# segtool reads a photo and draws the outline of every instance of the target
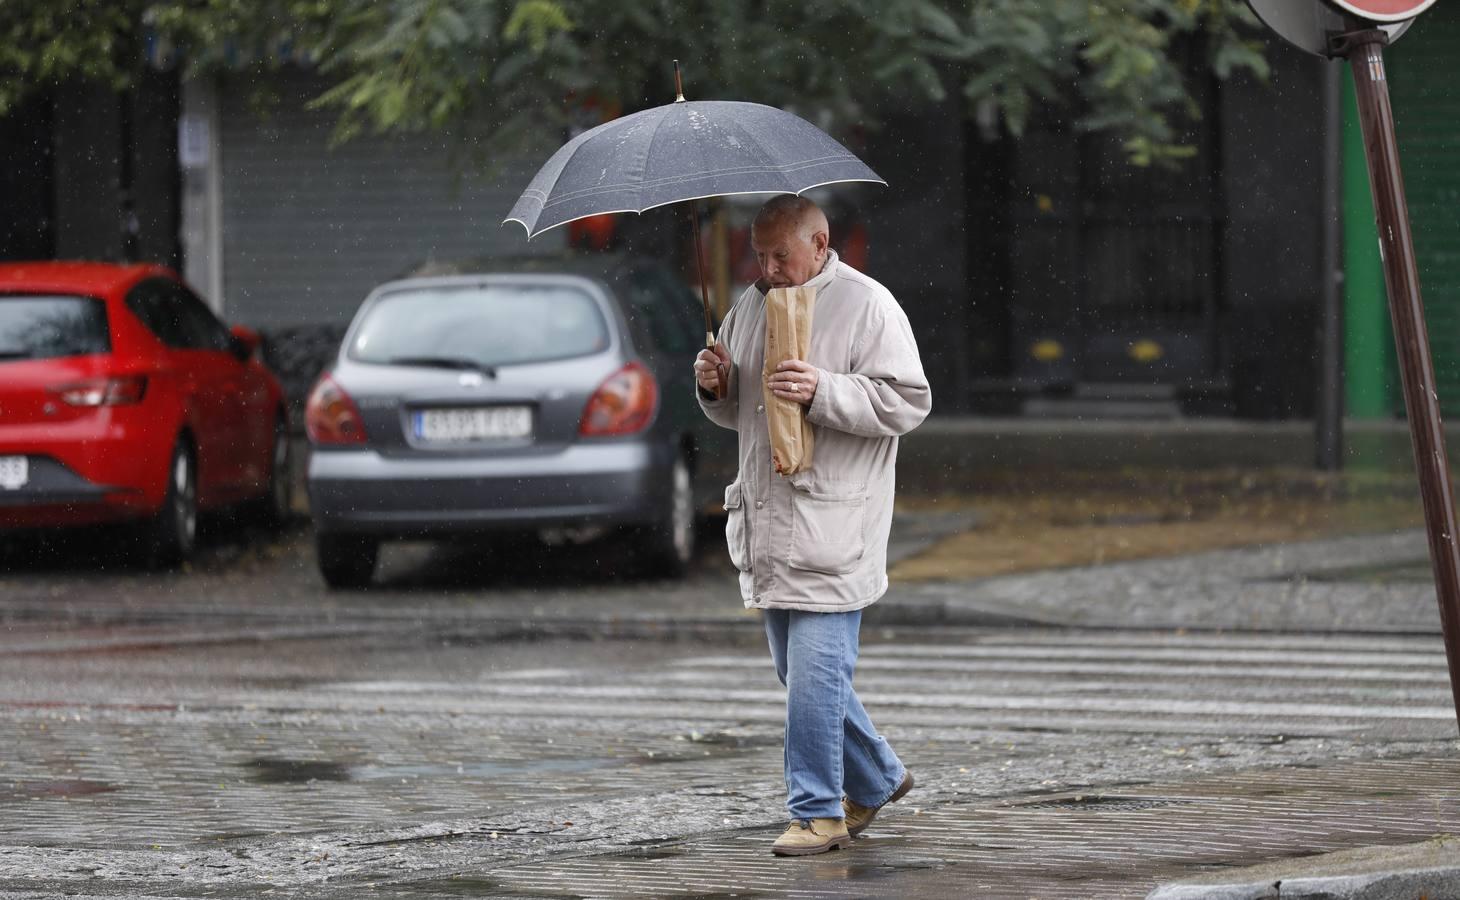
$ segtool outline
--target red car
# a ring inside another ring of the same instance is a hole
[[[158,563],[181,562],[194,548],[197,512],[249,500],[273,518],[286,517],[290,501],[288,408],[278,380],[257,360],[258,335],[240,326],[230,331],[173,272],[158,266],[70,262],[0,263],[0,529],[24,529],[130,521],[141,523],[149,556]]]

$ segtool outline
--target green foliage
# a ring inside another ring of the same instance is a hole
[[[77,77],[123,88],[139,72],[144,37],[159,38],[179,47],[192,73],[277,70],[288,59],[309,61],[330,83],[312,105],[337,113],[339,140],[364,132],[445,130],[491,151],[538,138],[554,139],[571,120],[656,105],[673,99],[670,60],[682,60],[690,99],[737,98],[789,107],[831,129],[878,125],[890,114],[925,108],[933,115],[996,111],[1012,134],[1020,134],[1044,109],[1058,109],[1082,128],[1119,134],[1137,164],[1182,157],[1182,121],[1201,115],[1187,88],[1192,47],[1204,54],[1199,67],[1224,78],[1241,71],[1266,76],[1256,22],[1240,0],[706,0],[691,4],[673,0],[78,0],[66,11],[52,0],[0,0],[0,114],[38,87]]]
[[[1191,150],[1177,145],[1175,119],[1200,117],[1201,111],[1192,103],[1187,85],[1190,74],[1183,65],[1183,50],[1197,45],[1206,48],[1205,68],[1223,79],[1242,69],[1266,78],[1268,70],[1255,34],[1259,24],[1241,0],[1128,0],[1106,3],[1095,0],[975,0],[963,27],[934,50],[937,55],[959,62],[963,94],[972,102],[995,103],[1012,133],[1020,134],[1041,107],[1067,105],[1082,129],[1114,131],[1126,137],[1132,160],[1139,164],[1188,156]]]
[[[0,114],[21,101],[35,84],[50,83],[73,77],[125,89],[141,64],[138,27],[146,5],[142,2],[99,2],[83,0],[71,5],[38,0],[0,0]]]

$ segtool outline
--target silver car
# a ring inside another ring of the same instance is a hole
[[[366,298],[345,335],[337,360],[311,391],[305,416],[312,449],[308,485],[320,570],[331,587],[363,586],[371,580],[382,540],[469,536],[512,530],[579,539],[607,531],[632,531],[635,556],[665,576],[683,574],[693,555],[697,513],[714,502],[734,465],[733,434],[707,423],[694,400],[692,359],[704,340],[696,299],[664,267],[651,261],[608,255],[475,266],[432,266],[432,275],[381,284]]]

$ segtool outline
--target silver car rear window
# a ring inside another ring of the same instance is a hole
[[[549,361],[593,354],[609,347],[608,327],[597,302],[583,290],[566,285],[473,285],[400,290],[383,295],[370,307],[356,329],[346,355],[360,362],[388,363],[394,360],[428,357],[471,360],[485,367]]]
[[[108,353],[112,347],[105,305],[99,300],[79,296],[0,294],[0,362],[27,359],[43,359],[92,354]]]

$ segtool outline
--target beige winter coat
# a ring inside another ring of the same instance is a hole
[[[916,427],[930,411],[931,394],[907,318],[887,288],[842,262],[831,252],[822,272],[806,283],[817,290],[809,362],[818,369],[819,386],[806,418],[814,428],[814,455],[811,468],[785,479],[773,470],[762,389],[765,330],[765,295],[752,285],[726,316],[719,335],[733,361],[726,398],[716,401],[698,391],[701,406],[715,423],[739,432],[739,475],[725,491],[727,541],[746,607],[838,612],[864,608],[886,591],[886,549],[892,517],[898,436]]]

